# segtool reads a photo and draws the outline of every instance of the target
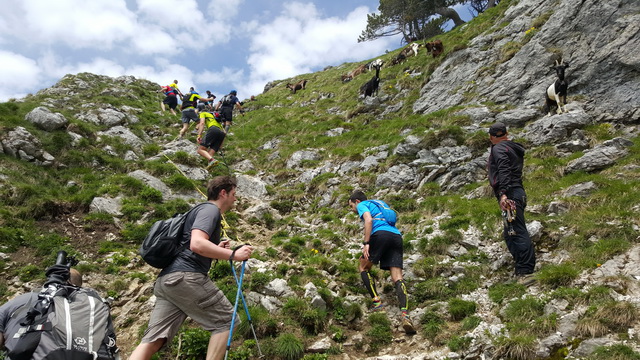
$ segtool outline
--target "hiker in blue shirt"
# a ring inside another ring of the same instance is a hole
[[[380,200],[368,200],[365,194],[361,190],[357,190],[350,196],[349,203],[351,210],[358,214],[360,218],[364,223],[364,231],[363,254],[360,258],[359,271],[365,287],[373,300],[372,311],[377,311],[383,309],[383,304],[377,293],[376,286],[370,275],[369,271],[374,264],[380,264],[380,268],[384,270],[390,270],[392,279],[397,293],[401,316],[401,321],[403,328],[407,334],[415,334],[416,331],[408,315],[408,295],[402,273],[403,265],[403,245],[402,234],[395,226],[396,214],[387,204]]]

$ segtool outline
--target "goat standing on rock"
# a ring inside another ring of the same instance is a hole
[[[555,70],[558,77],[556,81],[547,88],[545,95],[545,112],[547,112],[547,116],[551,116],[551,107],[557,107],[557,115],[566,112],[566,102],[568,83],[565,79],[565,69],[569,67],[569,63],[564,63],[562,58],[559,63],[557,59],[555,62],[556,65],[551,67],[551,69]]]

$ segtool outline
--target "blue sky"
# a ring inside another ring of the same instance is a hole
[[[193,85],[199,92],[210,90],[217,95],[223,95],[236,88],[241,99],[260,94],[267,82],[320,70],[327,66],[368,59],[402,46],[400,37],[386,38],[358,44],[356,39],[366,25],[366,15],[377,10],[378,0],[303,0],[295,1],[263,0],[92,0],[81,2],[74,0],[5,0],[0,19],[0,76],[5,84],[0,90],[0,101],[21,97],[52,85],[67,73],[89,72],[111,76],[132,75],[165,85],[177,78],[183,91]]]

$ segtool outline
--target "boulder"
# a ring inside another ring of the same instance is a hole
[[[524,138],[531,142],[533,145],[554,144],[558,143],[569,138],[574,130],[582,128],[594,122],[590,115],[581,110],[576,112],[560,114],[549,117],[545,117],[530,124],[524,128]]]
[[[286,165],[287,168],[299,168],[303,161],[307,161],[320,160],[321,158],[320,154],[319,154],[318,150],[314,149],[310,149],[308,150],[301,150],[293,153],[287,162]]]
[[[582,197],[586,197],[590,195],[594,191],[597,189],[597,185],[592,181],[587,182],[573,185],[565,189],[561,193],[561,197],[575,197],[573,196]]]
[[[602,169],[612,165],[619,159],[627,155],[628,153],[628,147],[632,146],[633,142],[623,138],[617,138],[606,141],[587,152],[581,157],[570,162],[565,169],[565,174],[569,174],[578,171],[583,171],[590,172]]]
[[[68,123],[68,121],[62,114],[58,113],[52,113],[48,108],[40,106],[41,107],[37,107],[31,111],[25,116],[25,120],[32,123],[41,129],[48,131],[54,131],[54,130],[66,127]]]
[[[164,200],[168,199],[172,193],[171,189],[159,179],[149,174],[142,170],[137,170],[126,174],[129,176],[137,179],[143,182],[148,186],[161,192]]]
[[[416,171],[408,165],[402,164],[392,166],[386,173],[378,175],[376,182],[376,187],[406,188],[409,187],[415,187],[419,182]]]
[[[98,136],[106,136],[117,137],[122,139],[123,143],[133,147],[135,149],[140,150],[144,144],[143,140],[142,140],[130,130],[123,126],[116,126],[106,131],[97,133]]]
[[[327,336],[325,336],[325,337],[321,339],[316,341],[306,349],[307,352],[314,353],[324,353],[328,351],[331,347],[332,345],[331,339]]]
[[[287,284],[286,280],[278,278],[273,280],[265,286],[265,294],[278,297],[284,297],[293,294],[291,288]]]
[[[23,127],[16,127],[15,129],[10,131],[0,138],[0,142],[4,153],[8,155],[25,161],[34,162],[39,165],[46,166],[50,166],[54,164],[55,158],[45,151],[41,149],[42,146],[40,141],[33,135]]]
[[[495,121],[504,123],[510,130],[512,126],[513,127],[523,127],[527,122],[536,118],[540,116],[539,110],[532,108],[519,108],[505,111],[500,113],[495,116]]]
[[[90,213],[104,213],[109,214],[113,216],[122,216],[121,209],[122,204],[120,198],[96,197],[91,201],[90,207]]]
[[[403,142],[394,149],[393,154],[404,156],[415,156],[421,149],[421,139],[414,135],[410,135],[405,138]]]
[[[266,183],[260,179],[260,178],[242,174],[236,176],[237,182],[237,192],[243,197],[251,198],[254,199],[263,200],[267,197]]]

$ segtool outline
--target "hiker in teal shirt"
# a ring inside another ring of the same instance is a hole
[[[416,331],[408,315],[408,295],[402,272],[403,266],[403,246],[402,233],[395,227],[396,215],[385,202],[378,200],[368,200],[365,194],[358,189],[350,196],[349,205],[352,211],[358,214],[360,218],[364,223],[364,229],[363,254],[360,258],[359,269],[364,285],[373,300],[372,311],[377,311],[385,308],[377,292],[375,284],[370,275],[369,271],[374,264],[379,264],[381,269],[390,270],[393,283],[397,293],[401,316],[400,320],[404,329],[407,334],[415,334]]]

